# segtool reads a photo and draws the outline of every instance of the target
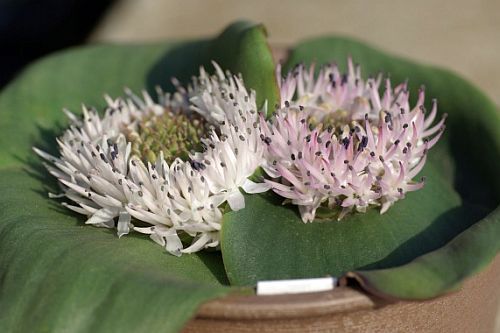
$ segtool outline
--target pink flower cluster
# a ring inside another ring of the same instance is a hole
[[[404,83],[392,89],[390,79],[385,79],[385,91],[380,96],[379,88],[382,81],[381,76],[364,81],[361,77],[359,68],[349,59],[348,73],[342,75],[336,65],[329,65],[321,68],[318,75],[314,76],[314,65],[307,69],[301,64],[282,79],[278,68],[282,103],[271,120],[267,122],[262,115],[260,120],[262,132],[261,138],[267,147],[264,169],[273,180],[266,180],[275,192],[298,206],[303,222],[311,222],[315,218],[317,208],[324,207],[340,209],[338,220],[353,211],[365,212],[369,205],[381,206],[380,213],[386,212],[394,202],[404,198],[406,193],[422,188],[424,180],[413,180],[425,164],[427,151],[435,145],[443,132],[445,117],[433,126],[437,111],[437,103],[433,99],[431,112],[427,116],[424,105],[425,91],[421,87],[416,105],[410,109],[408,85]]]

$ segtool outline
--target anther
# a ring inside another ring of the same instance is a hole
[[[342,144],[343,144],[345,149],[347,149],[349,145],[350,141],[350,139],[346,137],[342,139]]]
[[[368,142],[368,138],[367,136],[363,136],[360,142],[360,146],[361,150],[365,148],[367,146]]]

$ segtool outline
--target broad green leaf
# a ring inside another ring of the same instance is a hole
[[[246,23],[237,23],[212,40],[133,46],[104,45],[73,49],[45,58],[30,67],[0,94],[0,332],[41,332],[177,332],[193,315],[201,302],[230,293],[220,253],[206,253],[172,257],[146,237],[131,234],[118,240],[115,232],[83,225],[83,217],[74,215],[47,196],[47,191],[57,192],[55,181],[44,170],[30,148],[35,145],[56,153],[55,137],[61,134],[61,127],[66,123],[61,109],[65,107],[78,112],[82,103],[102,107],[105,92],[116,98],[126,86],[137,92],[144,87],[151,92],[158,83],[168,90],[170,77],[175,76],[185,83],[198,72],[199,66],[209,64],[213,58],[222,66],[250,78],[253,87],[263,99],[275,84],[270,53],[264,38],[263,28]],[[256,81],[256,72],[264,79]]]
[[[232,284],[249,285],[255,284],[258,280],[315,277],[328,275],[339,276],[346,272],[360,268],[370,268],[391,267],[405,263],[420,255],[440,247],[471,225],[482,213],[482,209],[461,205],[460,198],[449,185],[441,180],[437,172],[428,167],[423,172],[427,177],[426,186],[420,191],[408,194],[406,199],[396,203],[385,215],[380,215],[378,209],[370,209],[364,214],[353,214],[340,221],[333,220],[304,224],[293,206],[281,204],[282,200],[271,195],[246,197],[247,207],[243,210],[227,214],[224,221],[222,251],[226,270]]]
[[[248,285],[262,279],[295,278],[328,275],[339,276],[350,271],[361,271],[353,274],[373,292],[399,298],[426,298],[435,296],[457,287],[463,280],[491,261],[497,252],[500,229],[497,212],[491,213],[487,219],[481,220],[498,205],[500,198],[500,181],[496,174],[500,167],[500,119],[497,108],[482,93],[462,79],[449,72],[433,67],[421,65],[389,55],[358,42],[343,38],[327,37],[304,42],[293,49],[285,66],[288,70],[300,62],[321,64],[333,60],[344,67],[350,54],[354,61],[361,64],[365,76],[382,72],[389,73],[394,83],[410,79],[411,92],[415,95],[417,86],[425,83],[428,102],[434,97],[438,98],[440,112],[449,114],[445,138],[429,152],[429,162],[421,173],[428,178],[423,190],[408,194],[406,199],[397,203],[383,216],[375,208],[364,214],[351,215],[341,221],[325,221],[321,223],[303,224],[295,210],[280,205],[281,201],[273,196],[253,196],[246,199],[247,209],[226,215],[223,226],[222,247],[224,262],[230,281],[235,284]]]
[[[388,296],[410,299],[422,299],[431,298],[442,293],[458,289],[464,279],[480,271],[497,255],[500,249],[499,237],[500,233],[500,209],[497,208],[481,221],[475,224],[440,249],[417,258],[408,264],[399,267],[350,273],[350,276],[355,278],[368,290]]]
[[[82,226],[81,218],[69,213],[56,202],[47,199],[46,188],[38,177],[25,170],[1,169],[0,174],[0,275],[1,284],[0,295],[0,332],[150,332],[154,331],[177,332],[192,315],[199,304],[205,300],[226,294],[229,289],[221,285],[225,283],[225,275],[218,253],[205,253],[177,258],[166,253],[146,237],[135,235],[118,239],[112,230]]]

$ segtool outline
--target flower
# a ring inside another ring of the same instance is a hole
[[[256,114],[257,108],[255,91],[248,92],[244,85],[242,77],[233,75],[228,71],[224,72],[215,62],[211,62],[216,70],[215,75],[208,75],[202,66],[200,69],[200,76],[194,78],[192,83],[186,90],[174,79],[174,83],[180,93],[187,97],[186,103],[191,104],[190,108],[201,115],[210,122],[215,125],[227,120],[232,123],[243,116],[250,114],[250,119]],[[261,111],[265,113],[268,105],[264,104]]]
[[[277,72],[280,86],[282,102],[271,122],[260,119],[264,140],[267,145],[265,171],[276,180],[267,181],[276,193],[298,206],[303,222],[313,221],[320,206],[340,209],[338,220],[351,211],[365,212],[370,205],[381,206],[381,213],[386,212],[394,202],[404,198],[405,193],[423,188],[424,181],[417,182],[413,180],[425,164],[427,151],[436,144],[444,130],[445,116],[436,125],[432,125],[437,113],[437,103],[434,99],[431,112],[426,118],[424,105],[425,91],[421,87],[416,105],[412,110],[409,105],[409,93],[406,82],[392,89],[390,79],[385,79],[385,91],[381,98],[379,91],[381,76],[363,81],[360,75],[360,69],[348,59],[348,73],[342,75],[336,65],[328,65],[320,69],[318,76],[314,76],[314,65],[308,68],[300,65],[282,78],[279,66]]]
[[[137,220],[149,223],[152,227],[135,227],[134,230],[142,233],[149,234],[154,241],[163,246],[171,253],[178,255],[185,253],[197,252],[203,248],[217,246],[219,242],[219,233],[222,213],[218,207],[223,201],[221,196],[212,195],[203,176],[194,170],[189,163],[177,159],[168,167],[161,153],[155,164],[146,166],[139,159],[132,159],[130,168],[133,181],[130,185],[130,199],[126,207],[127,212]],[[184,249],[177,233],[183,231],[194,238],[191,246]],[[138,197],[133,197],[132,193],[139,193]]]
[[[201,67],[199,78],[193,79],[193,86],[187,87],[191,96],[189,100],[192,104],[191,109],[197,112],[213,123],[219,126],[211,131],[208,138],[202,141],[205,145],[205,152],[192,154],[192,159],[195,165],[206,178],[212,193],[223,195],[232,210],[236,211],[245,207],[243,194],[239,191],[241,187],[246,193],[258,193],[266,191],[271,187],[265,183],[256,183],[248,179],[264,161],[264,147],[260,139],[260,127],[258,116],[255,91],[248,93],[241,77],[234,76],[229,72],[224,73],[217,64],[213,63],[217,73],[211,77]],[[261,113],[266,114],[267,104],[263,105]]]
[[[83,106],[83,120],[79,119],[73,114],[66,110],[65,111],[72,124],[62,137],[57,140],[60,150],[61,157],[54,157],[34,147],[35,152],[51,164],[45,164],[49,172],[58,179],[63,187],[64,195],[79,206],[63,203],[68,208],[78,213],[89,216],[87,224],[110,228],[114,226],[114,218],[119,217],[117,227],[119,236],[128,233],[130,226],[130,216],[126,211],[123,206],[127,199],[122,189],[121,178],[128,173],[128,162],[130,155],[130,143],[126,142],[125,137],[118,131],[120,124],[130,122],[133,111],[127,108],[121,109],[123,103],[107,100],[110,107],[102,120],[95,110],[89,110]]]
[[[46,161],[45,167],[59,180],[63,194],[54,196],[68,198],[72,203],[62,203],[68,208],[88,217],[86,224],[117,229],[118,237],[127,234],[132,230],[150,235],[151,239],[173,254],[192,253],[205,248],[218,246],[221,226],[223,203],[227,202],[233,210],[243,209],[244,198],[240,188],[249,193],[267,190],[269,186],[265,183],[257,184],[248,179],[263,162],[264,148],[261,139],[254,91],[248,93],[240,77],[224,73],[215,63],[216,75],[209,76],[202,67],[199,75],[187,89],[182,87],[175,81],[179,91],[172,95],[160,91],[158,104],[144,91],[142,99],[126,89],[127,98],[114,100],[106,96],[107,106],[102,117],[93,109],[83,108],[83,119],[64,109],[71,123],[58,142],[60,151],[60,157],[52,156],[37,148],[32,149]],[[190,246],[184,248],[181,239],[184,234],[192,238]],[[205,150],[196,152],[203,145]]]
[[[256,116],[249,113],[245,116],[236,117],[234,124],[228,121],[221,123],[219,135],[214,129],[205,143],[208,149],[203,153],[196,153],[193,158],[202,173],[206,178],[212,193],[221,194],[232,210],[236,211],[245,208],[244,197],[240,190],[241,187],[246,193],[260,193],[268,190],[270,186],[265,183],[256,183],[249,179],[258,167],[264,164],[264,147],[261,141],[259,125]]]

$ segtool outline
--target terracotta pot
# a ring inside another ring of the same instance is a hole
[[[296,295],[264,296],[231,296],[206,303],[200,307],[195,318],[190,321],[184,329],[183,333],[224,332],[303,332],[417,332],[490,333],[494,331],[500,293],[500,256],[497,256],[494,262],[482,272],[467,280],[459,291],[435,299],[418,302],[407,302],[387,303],[380,299],[369,296],[361,291],[346,287],[340,287],[330,292],[313,293]]]

